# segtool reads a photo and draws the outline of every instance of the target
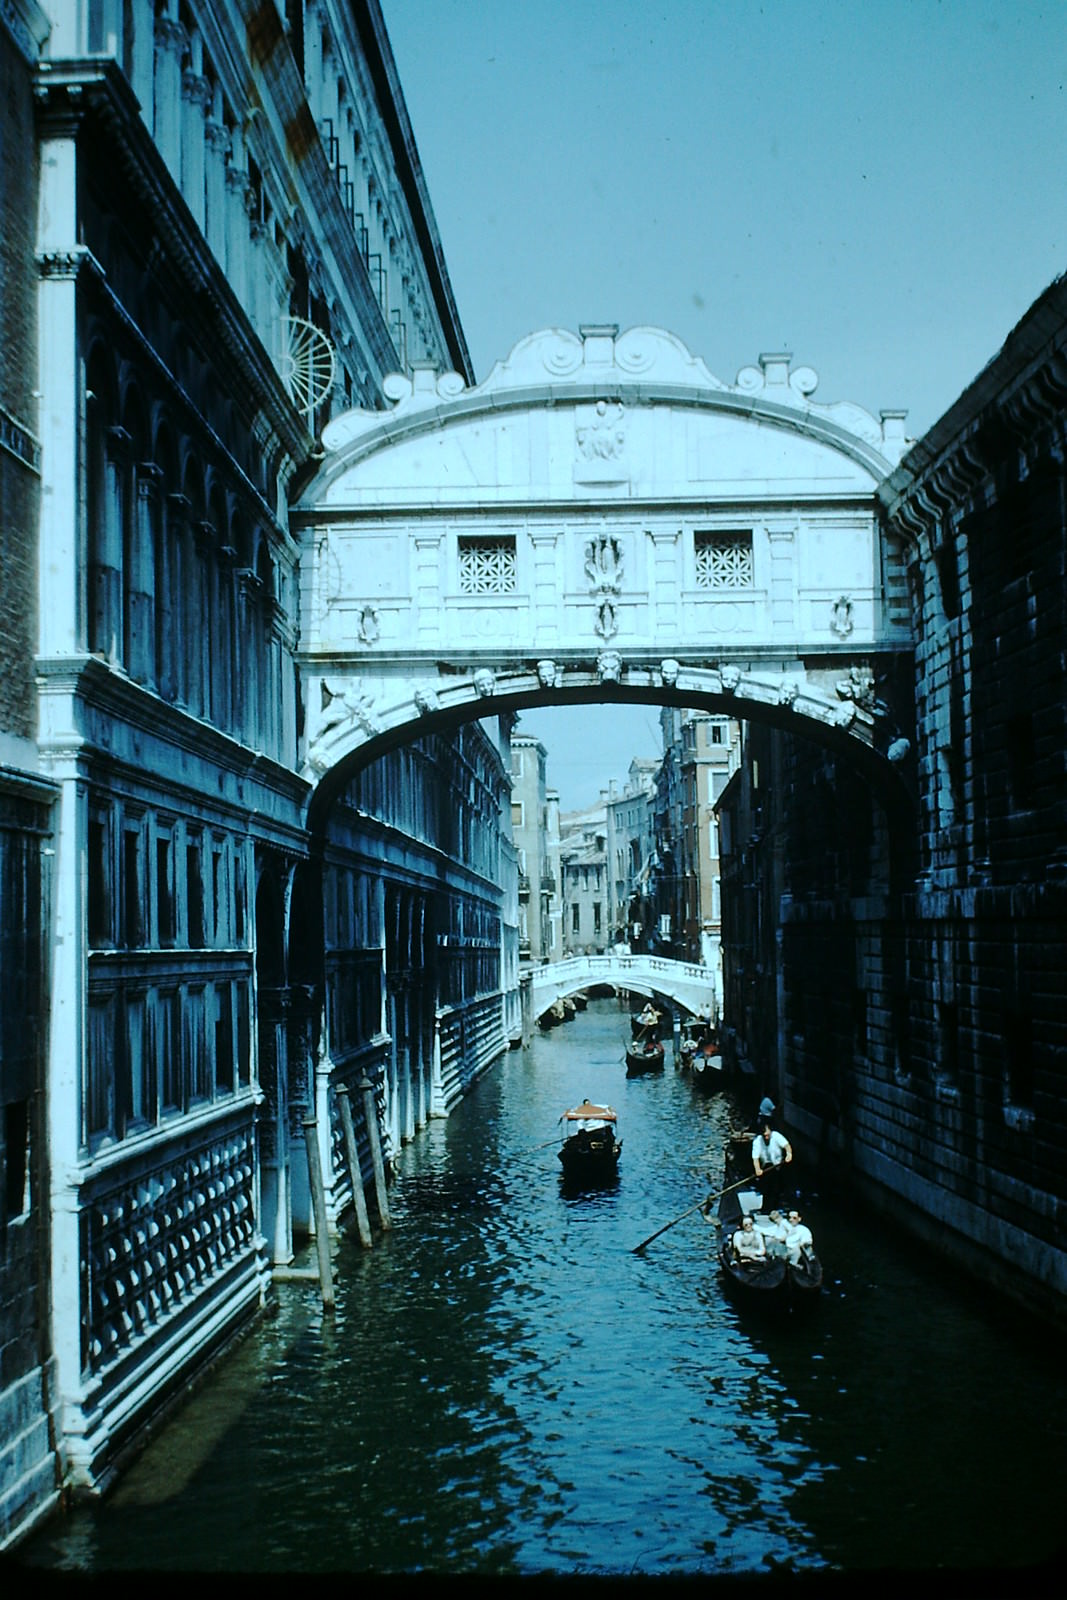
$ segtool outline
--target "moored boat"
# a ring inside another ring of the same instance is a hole
[[[611,1106],[592,1104],[587,1098],[582,1104],[566,1111],[560,1119],[563,1126],[562,1143],[558,1154],[565,1179],[574,1182],[597,1182],[616,1174],[622,1143],[617,1136],[617,1113]]]
[[[626,1063],[627,1075],[635,1075],[662,1070],[664,1065],[664,1047],[661,1041],[653,1039],[642,1041],[635,1041],[626,1048]]]
[[[721,1054],[716,1041],[709,1038],[693,1053],[690,1059],[691,1070],[694,1083],[700,1088],[709,1090],[720,1086],[722,1082],[723,1067]]]

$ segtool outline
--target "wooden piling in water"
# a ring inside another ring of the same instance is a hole
[[[314,1219],[323,1309],[333,1311],[335,1302],[327,1225],[325,1195],[317,1137],[317,1121],[312,1115],[303,1119]]]
[[[362,1092],[365,1119],[372,1159],[376,1200],[382,1229],[389,1229],[391,1225],[386,1190],[386,1185],[373,1084],[365,1077],[358,1086]]]
[[[367,1249],[372,1248],[373,1243],[350,1105],[350,1092],[347,1086],[339,1085],[336,1090],[337,1099],[351,1181],[358,1235],[362,1246]]]

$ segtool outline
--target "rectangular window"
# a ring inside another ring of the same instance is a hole
[[[144,942],[142,839],[140,827],[128,827],[123,830],[122,843],[122,870],[123,944],[127,949],[139,948]]]
[[[205,990],[201,985],[186,991],[183,1013],[183,1041],[189,1097],[191,1102],[202,1101],[209,1097],[209,1091],[204,1034]]]
[[[217,1093],[232,1093],[234,1085],[234,1035],[231,984],[219,981],[215,986],[216,1013],[215,1030],[215,1087]]]
[[[29,1102],[24,1099],[7,1104],[4,1108],[4,1143],[3,1147],[4,1179],[4,1221],[9,1222],[24,1215],[29,1209]]]
[[[595,935],[600,934],[602,927],[602,906],[601,902],[593,902],[593,930]]]
[[[243,851],[239,846],[234,861],[234,928],[233,932],[235,947],[243,948],[246,941],[245,908],[245,860]]]
[[[512,802],[512,826],[520,829],[524,823],[524,805],[520,802]]]
[[[237,1019],[237,1072],[240,1085],[248,1086],[251,1076],[251,1041],[249,995],[249,989],[246,981],[236,985]]]
[[[176,990],[160,992],[157,1009],[157,1047],[156,1058],[161,1087],[162,1108],[164,1112],[181,1111],[183,1106],[180,1040],[178,1025],[178,995]]]
[[[514,537],[469,537],[459,536],[458,543],[460,592],[464,594],[512,594],[516,588],[516,547]]]
[[[716,532],[698,532],[694,535],[696,583],[697,587],[715,590],[752,589],[754,580],[752,533],[732,531]]]
[[[202,949],[205,943],[204,906],[201,845],[199,836],[189,837],[186,847],[186,886],[188,933],[188,944],[190,949]]]
[[[1007,1099],[1011,1105],[1027,1109],[1033,1109],[1034,1100],[1033,1021],[1029,1010],[1014,1007],[1005,1009],[1003,1036],[1006,1061]]]
[[[935,1076],[944,1084],[955,1085],[959,1080],[959,1021],[958,1004],[954,1002],[939,1003],[938,1011],[940,1056],[935,1068]]]
[[[578,934],[580,930],[580,905],[576,902],[571,906],[572,924],[572,934]]]
[[[222,841],[215,838],[212,842],[211,855],[211,908],[214,943],[216,947],[226,946],[227,921],[225,857],[225,849]]]
[[[89,1139],[115,1131],[115,1086],[116,998],[114,993],[102,996],[90,997],[88,1011],[88,1060],[87,1127],[86,1132]]]
[[[1028,711],[1008,719],[1006,727],[1006,739],[1008,763],[1009,791],[1013,805],[1023,808],[1031,807],[1034,801],[1036,748],[1033,715]]]
[[[157,935],[160,946],[172,946],[175,942],[176,934],[172,868],[171,838],[169,834],[156,837],[156,877]]]
[[[99,947],[111,944],[110,883],[107,818],[105,812],[90,816],[88,827],[87,856],[88,937],[91,946]]]
[[[146,996],[142,994],[126,996],[126,1056],[127,1084],[125,1097],[127,1121],[132,1124],[154,1123],[156,1117],[153,1064],[146,1040]]]
[[[713,744],[720,745],[724,742],[724,732],[722,724],[716,723],[711,726],[711,741]]]

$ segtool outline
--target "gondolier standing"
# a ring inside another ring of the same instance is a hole
[[[792,1161],[792,1149],[786,1137],[772,1128],[769,1121],[764,1121],[761,1130],[752,1143],[752,1158],[755,1175],[762,1192],[764,1209],[769,1210],[777,1204],[784,1174],[783,1168]]]

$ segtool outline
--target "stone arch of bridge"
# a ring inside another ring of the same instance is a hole
[[[667,669],[668,684],[662,670],[632,669],[607,682],[595,663],[558,668],[554,684],[545,686],[543,662],[524,671],[502,673],[491,685],[458,678],[430,700],[400,700],[370,729],[349,707],[329,742],[318,746],[319,766],[309,765],[304,773],[311,785],[307,801],[307,825],[312,838],[322,838],[333,805],[357,772],[389,752],[431,733],[449,733],[468,721],[562,705],[607,709],[623,704],[672,705],[780,728],[846,760],[863,778],[887,816],[892,867],[908,873],[915,803],[911,748],[884,707],[879,715],[810,681],[801,689],[796,680],[757,671],[733,674],[716,667]],[[852,678],[839,679],[842,691],[851,687]]]

